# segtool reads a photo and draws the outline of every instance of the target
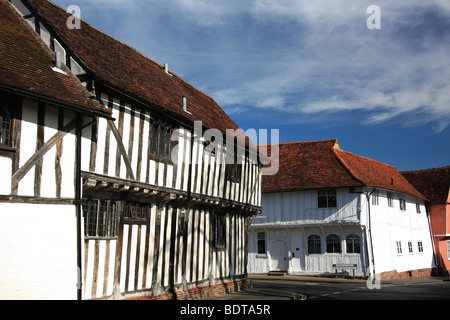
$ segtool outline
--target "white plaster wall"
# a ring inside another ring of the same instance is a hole
[[[77,299],[77,266],[76,225],[75,210],[74,206],[19,204],[0,203],[0,299],[37,299],[41,300],[54,299]]]
[[[388,207],[386,190],[379,190],[379,205],[370,204],[370,213],[372,229],[373,247],[375,259],[375,272],[380,273],[392,271],[402,272],[412,270],[425,269],[434,267],[433,250],[425,207],[422,200],[394,192],[394,203],[393,207]],[[367,201],[363,195],[361,201],[362,223],[368,226],[368,210]],[[406,211],[401,211],[399,205],[399,197],[406,199]],[[396,241],[400,241],[402,246],[402,254],[397,254]],[[413,245],[413,253],[408,252],[408,241],[411,241]],[[418,241],[421,241],[423,245],[423,252],[418,251]],[[420,203],[421,213],[416,213],[416,203]]]
[[[9,158],[4,157],[0,157],[0,169],[1,167],[0,174],[0,194],[5,195],[9,195],[11,192],[11,184],[12,164],[12,160]]]
[[[22,135],[20,149],[20,168],[24,165],[36,151],[37,123],[37,102],[29,99],[24,99],[22,106]],[[19,195],[30,196],[34,196],[34,187],[35,169],[33,166],[19,183],[18,192]]]

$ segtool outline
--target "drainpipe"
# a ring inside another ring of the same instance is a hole
[[[370,247],[370,251],[371,259],[370,263],[372,266],[373,279],[373,283],[375,283],[376,278],[375,267],[374,256],[372,240],[371,220],[370,203],[370,198],[372,194],[376,191],[376,187],[370,192],[360,192],[352,191],[352,189],[350,189],[350,193],[364,194],[366,195],[368,210],[368,221],[366,231],[367,234],[368,232],[368,238],[366,234],[366,237],[371,240],[367,242]]]
[[[371,260],[373,277],[373,283],[375,283],[376,277],[375,269],[374,254],[373,247],[372,232],[371,221],[370,202],[370,197],[375,190],[374,188],[373,191],[369,193],[366,193],[367,204],[368,208],[368,230],[370,241]]]
[[[82,131],[85,128],[92,125],[97,122],[97,116],[93,116],[92,121],[83,126],[83,115],[77,114],[77,125],[75,131],[76,135],[76,139],[75,178],[75,205],[77,224],[77,268],[78,272],[77,295],[77,300],[82,300],[82,243],[83,239],[82,230],[82,192],[81,169],[81,153]]]
[[[438,274],[439,276],[440,270],[439,262],[437,261],[437,257],[438,251],[442,262],[442,259],[440,251],[440,246],[437,251],[435,246],[434,239],[434,238],[431,226],[430,213],[429,208],[427,204],[425,204],[426,213],[427,217],[429,231],[431,239],[431,242],[434,254],[433,253],[433,257],[434,265],[436,266]],[[438,237],[438,244],[440,243],[440,239]]]

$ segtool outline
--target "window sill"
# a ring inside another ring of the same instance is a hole
[[[0,145],[0,156],[11,158],[12,158],[17,151],[17,149],[15,148],[9,147],[4,145]]]
[[[85,236],[84,239],[87,240],[118,240],[118,239],[117,235],[116,237],[108,237],[92,236]]]
[[[169,165],[174,165],[174,162],[169,158],[167,158],[152,154],[149,155],[149,160],[151,160],[162,163]]]
[[[4,145],[0,145],[0,151],[12,152],[16,152],[18,150],[15,148]]]
[[[258,254],[257,253],[256,258],[260,258],[263,259],[267,258],[267,254]]]

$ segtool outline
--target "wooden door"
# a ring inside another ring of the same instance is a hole
[[[271,271],[287,271],[288,269],[288,258],[286,244],[285,242],[281,240],[277,240],[277,241],[272,242],[271,251]]]

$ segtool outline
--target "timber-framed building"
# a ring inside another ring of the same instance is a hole
[[[201,288],[207,294],[222,288],[246,286],[247,280],[247,239],[251,221],[261,210],[261,167],[254,148],[237,126],[211,97],[192,86],[170,70],[81,20],[79,28],[69,28],[67,22],[71,15],[47,0],[0,0],[1,58],[0,64],[1,126],[0,156],[2,184],[0,190],[0,224],[2,240],[0,246],[0,298],[55,299],[118,299],[169,296],[173,298],[189,297],[190,290]],[[207,129],[216,129],[225,136],[229,128],[237,134],[232,140],[243,139],[245,151],[235,163],[224,163],[227,146],[213,152],[205,152],[211,141],[202,137]],[[201,121],[201,132],[195,132],[194,121]]]

